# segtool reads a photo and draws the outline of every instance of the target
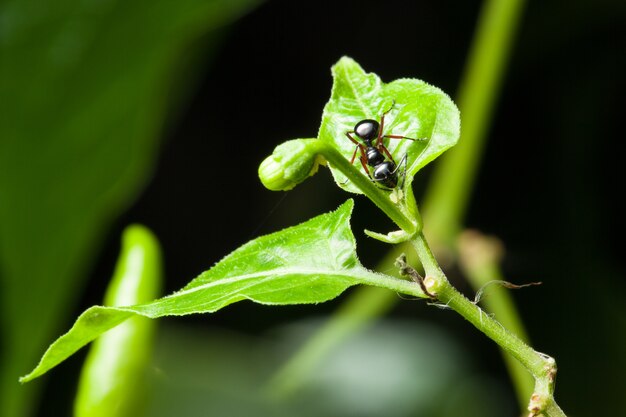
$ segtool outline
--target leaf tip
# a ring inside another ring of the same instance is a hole
[[[337,208],[336,212],[339,213],[344,214],[344,212],[349,216],[351,215],[353,210],[354,204],[354,200],[351,198],[347,199],[342,205]]]
[[[18,378],[19,383],[22,384],[28,383],[39,376],[39,374],[37,371],[39,367],[39,365],[37,365],[37,367],[27,374]]]
[[[343,56],[332,66],[331,71],[335,77],[339,70],[348,71],[358,71],[364,74],[364,71],[360,65],[352,58],[348,56]]]

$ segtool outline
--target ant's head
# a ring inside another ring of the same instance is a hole
[[[357,136],[361,139],[366,142],[370,142],[378,137],[379,129],[379,124],[376,120],[366,119],[359,122],[355,125],[354,131]]]

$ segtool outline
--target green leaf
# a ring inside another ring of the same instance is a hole
[[[437,88],[417,79],[399,79],[388,84],[383,83],[376,74],[366,73],[352,58],[344,57],[332,69],[334,80],[330,101],[325,106],[318,138],[324,142],[333,144],[347,159],[351,158],[355,150],[355,145],[346,137],[345,133],[354,129],[355,124],[364,119],[374,119],[380,121],[381,115],[387,110],[392,109],[385,117],[384,133],[404,136],[421,140],[417,141],[386,139],[385,144],[397,163],[407,154],[406,186],[410,185],[415,174],[423,167],[457,142],[460,132],[460,118],[458,110],[448,95]],[[329,164],[336,182],[346,190],[357,193],[362,192],[348,181],[332,164]],[[355,165],[360,168],[358,151]]]
[[[132,317],[96,340],[91,347],[82,369],[74,406],[74,417],[127,417],[140,415],[145,402],[146,382],[146,371],[150,364],[156,323],[144,317]],[[107,289],[104,305],[120,306],[151,301],[159,295],[162,282],[162,266],[159,243],[156,238],[146,227],[134,225],[125,228],[122,239],[122,247],[114,275]]]
[[[424,297],[417,284],[370,271],[361,266],[357,258],[355,239],[350,229],[349,220],[353,206],[351,199],[334,212],[318,216],[302,224],[251,241],[233,252],[213,267],[196,278],[181,290],[171,295],[149,303],[125,307],[109,307],[95,306],[85,311],[70,330],[51,345],[36,368],[20,381],[27,382],[43,374],[102,333],[114,327],[130,317],[138,315],[152,318],[214,312],[232,303],[245,299],[264,304],[277,305],[311,303],[319,303],[335,298],[347,288],[356,284],[374,285],[417,296]]]
[[[0,7],[0,322],[3,343],[0,351],[0,400],[3,415],[24,416],[38,402],[29,397],[35,387],[21,387],[14,381],[33,361],[75,305],[75,298],[82,290],[94,254],[115,218],[133,202],[147,181],[153,168],[163,125],[183,94],[192,84],[194,69],[189,64],[207,61],[222,35],[224,27],[257,4],[258,0],[184,0],[82,1],[41,2],[36,0],[5,0]]]

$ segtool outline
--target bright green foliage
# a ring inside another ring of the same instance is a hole
[[[72,329],[52,344],[37,367],[20,381],[25,382],[43,374],[99,335],[135,315],[157,318],[163,316],[213,312],[235,302],[247,299],[264,304],[285,304],[318,303],[333,299],[350,286],[357,284],[370,284],[418,296],[423,296],[417,284],[372,272],[361,266],[357,258],[355,241],[349,223],[353,203],[350,199],[334,212],[316,217],[302,224],[253,240],[231,253],[211,269],[197,277],[181,290],[171,295],[149,303],[126,307],[93,307],[84,312],[78,319]]]
[[[0,8],[0,326],[2,333],[0,351],[0,401],[4,416],[23,417],[37,401],[28,398],[34,387],[20,387],[15,381],[32,363],[70,310],[76,293],[81,291],[93,253],[113,219],[133,201],[149,176],[158,147],[157,141],[173,97],[180,97],[192,78],[186,65],[202,52],[203,61],[209,56],[220,29],[257,4],[257,0],[206,0],[62,1],[4,0]],[[202,36],[203,42],[201,52],[190,47]],[[172,82],[183,71],[182,83]]]
[[[259,169],[259,176],[264,185],[271,190],[289,190],[315,173],[320,162],[329,166],[338,185],[346,190],[366,195],[403,230],[403,235],[387,236],[379,233],[367,232],[370,236],[389,243],[396,243],[406,240],[421,230],[422,225],[411,187],[414,175],[423,167],[457,142],[460,131],[460,118],[458,110],[449,97],[440,90],[422,81],[411,79],[400,79],[386,85],[374,74],[368,74],[352,59],[344,57],[332,69],[334,80],[331,97],[324,110],[318,139],[299,139],[286,142],[275,149],[273,154],[264,160]],[[384,142],[395,160],[402,187],[397,187],[391,194],[376,186],[363,170],[359,161],[349,164],[353,157],[360,158],[361,150],[345,135],[354,129],[355,124],[364,119],[376,119],[380,121],[385,113],[383,135],[399,135],[416,140],[383,138]]]
[[[332,69],[334,80],[330,101],[325,106],[318,138],[324,142],[333,144],[346,158],[351,159],[356,146],[345,136],[345,132],[352,131],[356,123],[364,119],[374,119],[379,120],[384,111],[391,110],[385,117],[384,133],[405,136],[422,140],[415,141],[386,139],[386,144],[397,163],[407,153],[406,187],[410,185],[415,174],[423,167],[457,142],[460,132],[460,118],[458,110],[448,95],[437,88],[417,79],[399,79],[388,84],[383,83],[376,74],[366,72],[352,59],[344,56]],[[346,190],[357,193],[363,192],[350,182],[346,182],[346,177],[334,167],[331,162],[330,167],[337,183]],[[360,163],[355,159],[355,164],[360,167]]]
[[[355,252],[355,242],[348,222],[353,204],[350,200],[335,212],[317,217],[300,225],[251,241],[229,255],[211,269],[198,277],[179,292],[151,303],[122,307],[92,307],[80,316],[72,329],[52,344],[35,370],[21,380],[28,381],[44,373],[90,341],[134,315],[156,318],[161,316],[213,312],[231,303],[245,299],[264,304],[318,303],[334,298],[351,285],[368,284],[422,297],[423,293],[417,284],[374,273],[361,266]],[[410,179],[417,170],[455,143],[458,137],[458,111],[446,95],[437,89],[417,80],[400,80],[384,86],[374,74],[366,74],[352,59],[344,58],[333,69],[335,80],[331,99],[325,108],[319,141],[315,139],[291,141],[281,146],[260,166],[261,175],[271,188],[280,189],[290,188],[315,172],[320,156],[341,169],[368,189],[381,205],[403,222],[405,212],[398,211],[368,179],[361,180],[358,167],[351,167],[347,162],[355,146],[343,136],[358,120],[375,117],[394,104],[388,116],[388,131],[428,139],[423,141],[403,141],[389,147],[392,152],[407,152],[410,157],[405,184],[410,185]]]
[[[133,317],[96,339],[90,350],[82,370],[74,410],[75,417],[129,417],[139,415],[144,403],[145,379],[147,369],[150,363],[156,322],[144,317]],[[114,274],[105,297],[104,304],[108,306],[125,306],[151,301],[159,295],[162,279],[160,247],[157,240],[149,230],[141,226],[135,225],[127,228],[123,234],[121,254]]]

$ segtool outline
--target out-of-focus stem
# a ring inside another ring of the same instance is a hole
[[[528,371],[535,381],[534,390],[530,396],[523,399],[524,408],[528,403],[529,417],[537,417],[541,415],[546,415],[550,417],[565,417],[565,414],[556,403],[553,396],[556,374],[556,365],[554,359],[546,355],[536,351],[515,334],[503,326],[501,322],[485,312],[475,303],[469,300],[451,285],[434,256],[423,234],[419,234],[412,242],[424,268],[426,276],[423,280],[430,281],[431,292],[435,293],[438,301],[457,312],[488,337],[494,341],[504,351],[512,357]],[[516,316],[515,310],[512,315]]]
[[[521,0],[490,0],[485,2],[479,18],[477,28],[459,90],[457,102],[461,115],[461,138],[456,146],[444,154],[438,163],[428,188],[422,208],[426,236],[434,247],[442,245],[451,247],[461,229],[469,200],[474,187],[476,174],[481,161],[487,132],[490,125],[493,108],[497,98],[525,1]]]
[[[492,282],[496,283],[504,281],[500,266],[500,260],[504,251],[503,246],[497,238],[485,236],[476,231],[464,231],[458,239],[459,257],[459,264],[465,275],[469,280],[474,288],[480,289]],[[518,314],[509,290],[499,285],[492,285],[485,292],[481,302],[485,307],[504,327],[528,344],[528,338],[524,326]],[[520,404],[525,405],[533,390],[533,382],[531,377],[521,364],[511,356],[503,352],[503,358],[513,381]]]

